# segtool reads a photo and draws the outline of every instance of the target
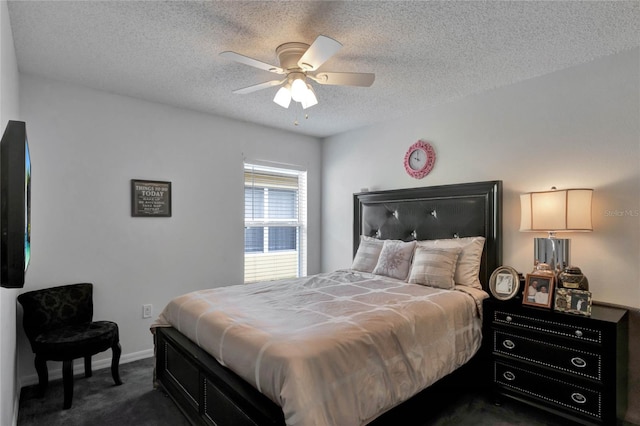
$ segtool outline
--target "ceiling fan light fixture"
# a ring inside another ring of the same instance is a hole
[[[369,87],[374,83],[375,75],[371,73],[333,72],[316,72],[324,63],[342,48],[342,44],[331,38],[320,34],[311,45],[299,42],[286,42],[276,48],[276,53],[280,66],[276,66],[230,51],[221,52],[219,56],[256,68],[285,76],[282,80],[273,80],[234,90],[233,93],[240,94],[246,94],[272,87],[282,85],[272,100],[284,108],[288,108],[292,99],[300,104],[304,110],[319,103],[313,88],[307,83],[307,78],[323,85],[352,86]]]
[[[311,85],[307,83],[307,90],[303,99],[301,102],[303,110],[304,109],[306,109],[317,104],[318,102],[317,98],[313,89]]]
[[[273,100],[274,102],[284,108],[288,108],[290,104],[292,98],[290,90],[287,87],[283,86],[277,92]]]
[[[302,102],[306,97],[308,92],[307,85],[303,78],[295,78],[291,84],[291,96],[294,101],[298,102]]]

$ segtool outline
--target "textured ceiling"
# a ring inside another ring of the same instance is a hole
[[[115,93],[196,110],[316,136],[323,137],[398,117],[407,113],[579,64],[640,45],[640,1],[607,1],[499,1],[393,2],[363,1],[253,1],[249,2],[143,1],[9,1],[9,13],[20,72],[41,75]],[[374,72],[377,78],[370,88],[314,85],[319,104],[304,111],[294,102],[287,111],[272,102],[276,87],[245,95],[232,94],[232,90],[273,79],[274,74],[223,59],[217,54],[228,49],[277,66],[275,48],[282,43],[296,41],[311,44],[320,33],[340,41],[345,46],[322,66],[319,71]]]

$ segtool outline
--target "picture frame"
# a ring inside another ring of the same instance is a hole
[[[504,301],[509,300],[516,296],[520,289],[520,280],[518,272],[513,268],[509,266],[502,266],[493,271],[489,281],[489,289],[494,298]]]
[[[554,301],[554,310],[559,312],[587,316],[591,316],[592,299],[592,295],[589,291],[565,288],[558,288],[556,291]]]
[[[131,217],[171,217],[172,213],[171,208],[171,182],[165,181],[131,179]]]
[[[525,287],[523,293],[523,305],[534,306],[544,308],[551,308],[553,300],[553,293],[555,282],[555,277],[550,274],[526,274]]]

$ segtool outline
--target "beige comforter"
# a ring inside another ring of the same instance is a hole
[[[176,298],[168,304],[152,327],[173,326],[283,408],[287,425],[347,426],[365,424],[467,362],[479,348],[481,339],[481,322],[478,306],[485,293],[474,289],[442,290],[360,272],[338,271],[299,279],[231,286],[193,292]]]

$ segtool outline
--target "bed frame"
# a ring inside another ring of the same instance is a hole
[[[490,275],[501,263],[501,225],[502,181],[483,182],[372,192],[354,194],[353,251],[355,256],[361,235],[376,236],[382,239],[420,240],[485,235],[486,241],[481,263],[480,279],[483,286],[487,290]],[[221,365],[215,359],[176,330],[169,328],[156,328],[155,338],[156,354],[156,381],[175,402],[193,425],[241,426],[284,425],[284,416],[280,407],[234,373]]]

